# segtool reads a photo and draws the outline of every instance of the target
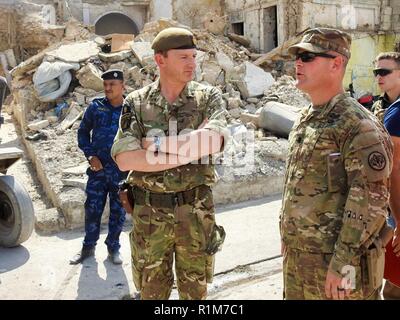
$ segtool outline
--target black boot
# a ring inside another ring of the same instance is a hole
[[[93,256],[94,256],[95,248],[93,247],[87,248],[83,247],[81,251],[77,254],[70,260],[70,264],[75,265],[81,263],[87,258]]]
[[[118,250],[113,252],[112,251],[108,251],[108,258],[113,264],[117,264],[118,265],[123,263],[121,256]]]

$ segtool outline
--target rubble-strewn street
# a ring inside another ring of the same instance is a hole
[[[301,109],[310,104],[310,96],[299,90],[302,75],[306,82],[311,78],[299,71],[299,61],[305,64],[321,58],[339,58],[325,54],[339,49],[327,46],[308,55],[297,50],[296,59],[287,52],[311,28],[333,28],[349,33],[351,40],[348,45],[349,60],[342,60],[345,66],[337,85],[356,99],[367,98],[371,106],[380,93],[373,71],[375,58],[379,52],[400,51],[400,1],[376,0],[361,1],[315,0],[169,0],[113,0],[0,0],[0,118],[0,136],[1,148],[16,147],[23,150],[23,157],[10,167],[7,174],[15,178],[24,186],[33,202],[34,214],[34,232],[28,240],[13,248],[0,248],[0,299],[106,300],[135,299],[136,293],[132,277],[129,233],[132,227],[132,218],[128,214],[121,237],[122,265],[114,265],[107,258],[106,238],[110,207],[107,201],[102,219],[102,231],[96,249],[96,255],[77,265],[70,265],[69,260],[81,249],[84,235],[87,171],[93,154],[86,159],[78,145],[77,134],[85,111],[93,100],[104,96],[103,72],[117,68],[123,71],[125,95],[149,85],[159,78],[159,70],[154,59],[152,43],[157,34],[168,27],[181,27],[192,31],[190,46],[172,47],[180,49],[196,48],[194,80],[202,84],[217,87],[222,94],[230,136],[222,152],[205,158],[213,158],[219,179],[213,189],[217,223],[224,227],[227,235],[222,251],[217,252],[214,281],[209,287],[208,300],[264,299],[281,300],[283,291],[281,241],[279,231],[279,219],[286,161],[289,149],[288,136]],[[0,235],[6,234],[11,223],[23,225],[13,218],[13,209],[0,189]],[[303,147],[290,162],[298,164],[309,140],[296,136],[297,145]],[[289,165],[289,172],[300,181],[309,169],[292,170]],[[11,94],[3,101],[1,85],[8,83]],[[318,139],[323,136],[318,129],[308,130]],[[304,214],[297,204],[292,206],[298,215]],[[175,284],[171,299],[179,299]],[[119,108],[123,100],[120,89],[118,104],[112,105]],[[293,193],[303,193],[295,185]],[[316,72],[325,76],[331,72]],[[150,203],[149,193],[144,202]],[[305,126],[303,136],[309,134]],[[164,116],[170,112],[166,106]],[[17,189],[12,182],[11,191]]]

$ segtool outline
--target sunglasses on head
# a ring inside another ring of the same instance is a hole
[[[296,56],[296,60],[300,59],[303,63],[311,62],[317,57],[332,58],[330,59],[336,58],[336,56],[325,53],[316,53],[305,51],[306,52],[297,53]]]
[[[397,69],[390,69],[382,68],[376,68],[378,69],[374,69],[373,72],[373,73],[376,78],[378,75],[382,77],[386,76],[392,73],[395,70],[399,70]]]

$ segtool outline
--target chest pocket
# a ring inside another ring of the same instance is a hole
[[[308,171],[316,169],[314,165],[320,165],[320,160],[317,149],[315,150],[318,145],[319,139],[323,130],[307,126],[302,132],[296,135],[294,141],[298,145],[293,148],[297,148],[296,156],[295,160],[302,174],[304,174],[306,170]],[[310,163],[310,160],[313,158],[314,163]]]
[[[168,134],[168,123],[166,115],[167,111],[162,109],[161,107],[155,106],[148,102],[149,101],[145,101],[139,105],[139,109],[135,110],[138,117],[138,122],[139,128],[143,137],[147,136]]]
[[[198,108],[198,104],[196,103],[195,99],[191,98],[187,103],[182,106],[177,110],[178,132],[179,132],[185,129],[190,129],[194,130],[198,128],[203,121],[205,117],[204,111]]]
[[[111,112],[103,111],[99,111],[101,112],[97,112],[95,116],[96,116],[96,125],[98,128],[105,127],[110,127],[112,123],[112,116]]]

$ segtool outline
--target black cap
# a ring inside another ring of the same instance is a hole
[[[124,80],[123,73],[121,70],[117,69],[112,69],[105,71],[101,76],[103,80]]]

